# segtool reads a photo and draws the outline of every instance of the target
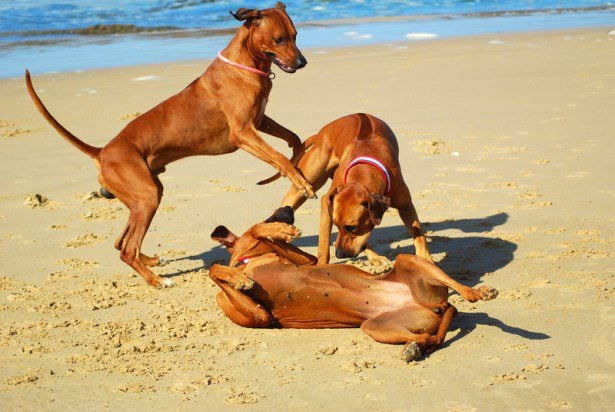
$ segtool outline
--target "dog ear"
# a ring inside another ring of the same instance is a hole
[[[275,7],[282,10],[286,10],[286,5],[284,3],[277,1],[279,2],[277,2]]]
[[[382,217],[385,211],[389,208],[390,204],[390,198],[386,196],[367,194],[367,200],[361,203],[368,208],[369,213],[371,221],[377,226],[381,223]]]
[[[234,243],[239,238],[234,234],[227,228],[224,226],[217,226],[211,234],[211,239],[217,241],[226,247],[229,248],[233,247]]]
[[[336,187],[336,188],[326,195],[327,196],[329,197],[328,212],[331,217],[333,213],[333,210],[334,198],[339,191],[339,187]]]
[[[234,14],[231,10],[229,12],[233,17],[239,21],[246,21],[247,23],[251,23],[261,18],[261,11],[256,9],[252,9],[240,8]]]

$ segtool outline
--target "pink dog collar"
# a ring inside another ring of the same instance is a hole
[[[218,58],[222,61],[232,66],[251,72],[259,75],[265,77],[270,77],[271,79],[275,78],[275,74],[271,71],[267,72],[262,71],[255,68],[243,65],[235,62],[229,59],[228,59],[221,54],[220,50],[217,55]]]
[[[378,160],[370,157],[365,156],[361,156],[354,159],[348,166],[345,172],[344,177],[344,184],[346,184],[347,176],[351,168],[359,164],[367,164],[376,167],[382,175],[386,182],[386,188],[385,195],[389,194],[391,186],[391,182],[390,175],[388,170],[384,164]]]

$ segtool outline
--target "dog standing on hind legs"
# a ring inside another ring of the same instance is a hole
[[[240,326],[257,328],[272,327],[312,329],[358,327],[379,343],[405,344],[401,357],[408,362],[436,349],[443,343],[453,318],[457,312],[456,308],[448,303],[448,288],[452,289],[471,302],[494,299],[497,295],[497,290],[488,286],[473,288],[458,283],[432,263],[419,257],[405,254],[398,255],[391,271],[382,275],[374,276],[354,266],[345,264],[314,265],[316,258],[302,251],[288,242],[299,235],[298,229],[291,225],[292,220],[280,215],[292,216],[288,206],[279,210],[265,223],[256,224],[241,236],[236,236],[224,226],[217,227],[210,237],[226,246],[231,255],[229,266],[215,265],[210,268],[210,277],[221,289],[216,298],[219,306],[232,321]]]
[[[280,173],[288,177],[294,186],[307,197],[315,197],[311,185],[293,168],[302,145],[298,136],[263,114],[272,85],[270,68],[273,62],[286,72],[292,73],[308,64],[295,43],[297,32],[282,3],[278,2],[275,7],[263,10],[241,8],[231,15],[244,23],[226,48],[222,50],[205,72],[182,91],[166,100],[132,121],[103,148],[95,147],[83,142],[62,126],[47,110],[33,88],[29,72],[26,70],[26,82],[29,94],[45,119],[68,141],[94,160],[99,170],[98,180],[103,187],[128,207],[130,213],[128,222],[115,243],[122,260],[134,269],[151,285],[159,287],[174,285],[171,280],[154,274],[148,267],[159,265],[160,259],[141,254],[141,244],[163,196],[163,187],[159,177],[168,163],[191,155],[217,155],[231,153],[241,148],[278,169]],[[290,161],[263,140],[258,131],[283,139],[293,148],[293,156]]]

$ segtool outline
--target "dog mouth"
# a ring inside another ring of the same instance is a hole
[[[281,69],[285,72],[290,73],[294,73],[298,70],[297,69],[296,67],[292,67],[287,65],[278,58],[274,53],[267,51],[265,51],[266,56],[268,57],[271,62],[275,64]]]

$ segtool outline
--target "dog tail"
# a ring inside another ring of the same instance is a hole
[[[290,160],[291,164],[296,167],[298,163],[309,148],[314,145],[317,135],[314,135],[304,141],[302,145],[298,145],[293,147],[293,154]],[[274,175],[257,183],[259,185],[263,185],[268,184],[280,178],[281,174],[279,172]]]
[[[96,160],[102,148],[95,147],[87,144],[75,136],[60,124],[50,113],[40,99],[33,87],[31,80],[30,72],[26,69],[25,76],[27,88],[30,96],[41,114],[56,131],[69,142],[91,158]]]

